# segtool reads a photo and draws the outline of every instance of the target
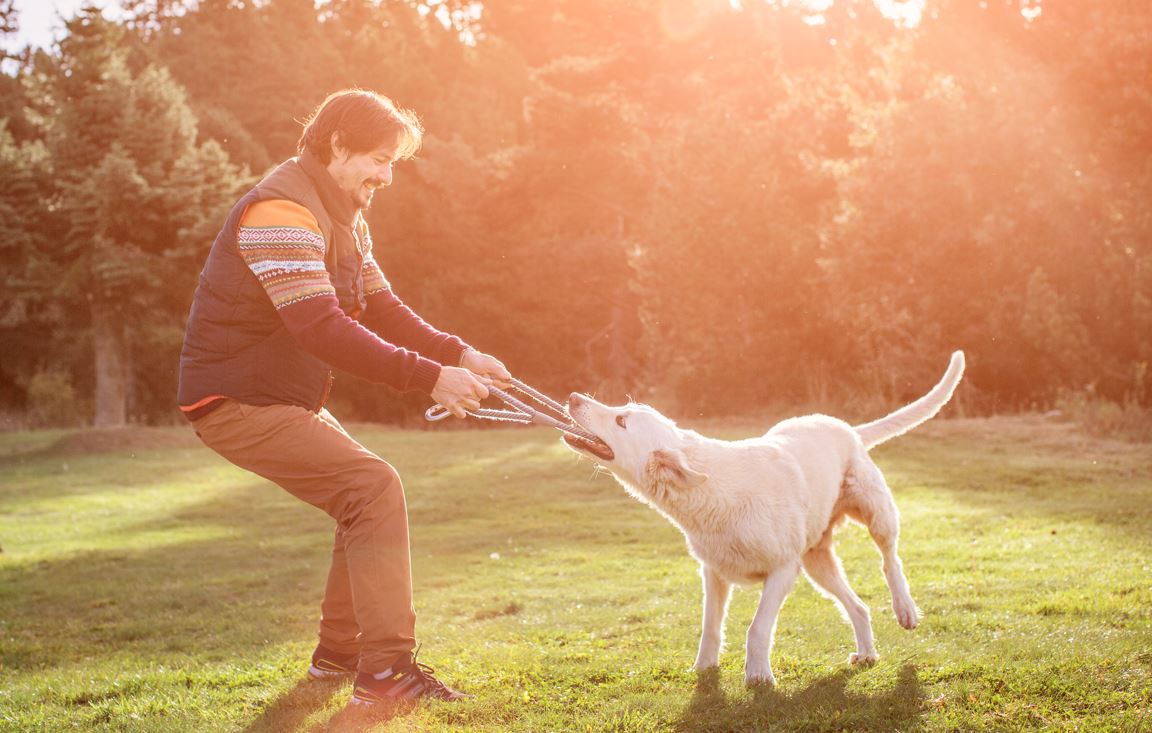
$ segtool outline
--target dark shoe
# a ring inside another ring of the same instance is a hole
[[[414,703],[421,699],[431,699],[447,701],[454,701],[471,697],[471,696],[448,687],[434,676],[434,670],[427,665],[419,663],[412,659],[405,658],[393,667],[391,674],[383,679],[378,679],[370,673],[359,673],[355,680],[351,702],[355,705],[394,705],[402,703]]]
[[[343,654],[338,653],[319,645],[313,653],[308,673],[313,679],[333,679],[356,674],[359,657],[359,653]]]

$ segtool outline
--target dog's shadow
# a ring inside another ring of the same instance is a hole
[[[754,687],[749,694],[729,699],[721,687],[720,670],[712,669],[698,674],[695,694],[676,724],[676,730],[693,733],[711,731],[816,730],[888,731],[915,728],[917,720],[923,712],[923,691],[913,664],[907,663],[901,667],[896,684],[891,689],[870,693],[848,691],[848,681],[857,674],[868,672],[855,668],[847,668],[817,680],[797,691],[781,692],[771,687]]]

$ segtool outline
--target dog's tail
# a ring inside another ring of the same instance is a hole
[[[944,376],[928,393],[919,399],[880,419],[854,428],[861,438],[866,450],[877,445],[907,432],[935,416],[950,399],[963,374],[965,366],[963,351],[957,351],[952,354],[950,363]]]

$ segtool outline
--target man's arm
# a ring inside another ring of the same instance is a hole
[[[457,337],[437,330],[425,321],[400,299],[389,286],[379,290],[366,292],[367,307],[361,317],[361,322],[374,333],[392,343],[409,348],[442,364],[459,365],[464,354],[470,347]],[[370,265],[378,271],[374,259],[365,258],[365,268]],[[369,279],[365,277],[365,284],[369,284]]]
[[[429,394],[436,392],[444,369],[438,362],[387,342],[358,323],[342,311],[324,264],[325,243],[314,218],[306,208],[289,201],[273,200],[255,204],[244,214],[237,240],[240,254],[266,291],[287,329],[305,350],[335,367],[370,381],[387,384],[399,390],[419,390]],[[451,375],[448,400],[458,392],[478,393],[487,390],[477,382],[478,390],[459,375]]]
[[[359,233],[367,251],[362,268],[367,307],[360,320],[375,333],[390,342],[413,349],[442,363],[462,366],[477,374],[491,378],[501,387],[507,387],[512,376],[500,361],[469,346],[457,337],[437,330],[421,318],[394,293],[373,255],[371,240],[366,224],[361,220]]]
[[[390,342],[416,351],[443,364],[459,365],[463,354],[470,348],[460,338],[438,330],[426,322],[398,297],[385,277],[374,256],[371,237],[366,223],[361,216],[356,230],[365,253],[361,271],[367,308],[359,319],[363,324],[382,338]]]
[[[489,377],[500,387],[507,387],[512,376],[500,361],[465,344],[457,337],[438,331],[426,323],[391,291],[391,287],[368,296],[368,307],[362,320],[374,332],[387,340],[413,348],[417,352],[430,355],[442,364],[453,364],[466,368],[476,374]]]

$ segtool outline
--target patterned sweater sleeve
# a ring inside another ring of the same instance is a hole
[[[237,237],[239,253],[265,290],[288,330],[304,349],[332,366],[372,382],[385,383],[399,390],[419,390],[430,394],[438,380],[441,364],[384,340],[342,311],[324,264],[326,246],[315,218],[304,206],[285,200],[270,200],[251,205],[242,218]]]
[[[362,270],[367,306],[360,322],[385,340],[414,350],[442,364],[458,365],[463,355],[470,347],[457,337],[438,330],[427,323],[398,297],[385,277],[374,256],[371,240],[367,226],[361,221],[359,233],[367,251]]]

